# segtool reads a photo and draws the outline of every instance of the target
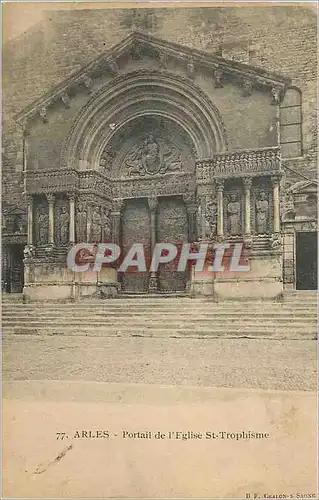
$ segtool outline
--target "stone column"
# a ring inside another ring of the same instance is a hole
[[[75,242],[75,194],[70,192],[69,197],[69,213],[70,217],[69,224],[69,240],[70,244],[74,244]]]
[[[243,178],[244,190],[244,197],[245,211],[244,232],[246,236],[250,236],[251,234],[251,189],[252,179],[249,177],[245,178]]]
[[[150,218],[151,240],[151,254],[153,255],[154,248],[156,243],[156,212],[158,204],[158,199],[156,196],[148,197],[148,201],[150,212]],[[156,272],[151,272],[149,280],[149,292],[158,292],[158,281]]]
[[[93,203],[89,202],[87,204],[87,222],[86,235],[86,239],[87,243],[91,243],[91,235],[92,217],[92,204]]]
[[[47,194],[47,199],[49,207],[49,244],[54,245],[54,207],[55,195],[53,194]]]
[[[224,234],[224,226],[223,205],[223,198],[224,184],[224,180],[219,178],[216,182],[217,186],[217,236],[221,238]]]
[[[272,176],[271,179],[273,187],[273,232],[275,233],[279,233],[280,231],[280,208],[279,189],[279,185],[280,177],[278,176]]]
[[[188,240],[192,242],[196,241],[197,235],[197,222],[196,218],[197,212],[197,207],[195,201],[195,195],[193,192],[183,195],[183,200],[186,206],[187,215],[188,223]]]
[[[119,245],[120,243],[120,237],[121,215],[121,211],[123,203],[123,199],[116,199],[118,200],[113,200],[112,207],[110,214],[111,221],[111,225],[112,243]]]
[[[28,217],[27,222],[28,220],[27,233],[27,244],[29,245],[33,245],[33,196],[28,194],[27,199],[28,212]]]

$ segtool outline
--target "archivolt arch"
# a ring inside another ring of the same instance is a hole
[[[212,157],[214,153],[223,151],[227,149],[227,141],[226,134],[220,114],[207,95],[189,79],[181,77],[169,72],[140,70],[124,74],[116,78],[93,94],[91,98],[78,115],[65,142],[61,159],[62,166],[79,169],[80,160],[84,168],[96,168],[101,153],[114,134],[119,132],[126,123],[139,116],[154,115],[170,119],[178,124],[189,136],[194,146],[198,158],[207,158]]]

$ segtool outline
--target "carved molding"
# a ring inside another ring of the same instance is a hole
[[[66,91],[71,86],[75,88],[76,84],[84,84],[88,90],[92,92],[93,79],[104,64],[107,71],[114,75],[118,73],[117,59],[125,53],[132,55],[134,59],[140,58],[140,47],[152,56],[161,52],[176,60],[187,59],[186,71],[187,77],[193,79],[196,72],[203,68],[221,72],[229,79],[240,82],[244,79],[251,82],[254,87],[269,90],[272,94],[273,102],[277,104],[280,100],[287,85],[291,83],[289,79],[277,74],[260,70],[238,62],[228,60],[216,55],[159,39],[141,32],[136,31],[110,49],[107,53],[98,57],[77,73],[71,76],[63,82],[50,93],[29,106],[15,117],[20,122],[25,118],[29,119],[42,109],[49,106],[60,98],[62,91]],[[221,82],[220,78],[215,76],[218,87]]]
[[[224,76],[223,72],[219,69],[218,68],[214,70],[213,74],[214,80],[214,84],[215,88],[222,88],[223,86],[223,76]]]
[[[65,92],[65,91],[61,93],[61,100],[63,104],[66,108],[70,108],[70,98],[67,92]]]
[[[248,80],[244,80],[242,84],[243,90],[243,96],[246,97],[251,96],[251,95],[253,91],[253,85],[252,81]]]
[[[158,197],[154,195],[148,198],[148,204],[150,211],[155,211],[158,205]]]
[[[75,153],[92,164],[99,161],[101,153],[99,144],[91,143],[83,151],[84,138],[91,134],[92,116],[96,116],[98,110],[97,106],[105,108],[109,102],[114,104],[109,109],[110,123],[117,123],[116,131],[109,130],[103,147],[105,148],[112,136],[120,131],[123,123],[128,121],[132,113],[132,107],[119,109],[118,102],[126,99],[128,103],[132,99],[131,92],[132,85],[141,90],[141,95],[149,94],[150,100],[146,102],[144,96],[143,107],[137,101],[135,113],[142,115],[146,112],[152,111],[167,117],[167,113],[173,116],[175,121],[192,137],[197,140],[196,148],[200,157],[210,157],[214,151],[227,150],[227,136],[225,126],[218,110],[212,103],[208,95],[201,88],[188,78],[166,71],[143,69],[118,76],[110,82],[98,89],[83,107],[80,113],[74,121],[66,138],[61,151],[61,165],[65,168],[72,165],[75,160]],[[157,97],[155,88],[160,89],[164,87],[170,88],[170,93],[165,97],[161,91]],[[183,106],[178,96],[182,93],[186,100]],[[149,104],[156,98],[158,110]],[[173,111],[169,109],[177,98]],[[104,120],[100,126],[105,128]],[[145,105],[151,107],[144,109]],[[96,154],[99,158],[95,159]]]
[[[250,176],[250,177],[259,176],[269,176],[274,175],[279,177],[282,175],[281,164],[281,157],[279,147],[272,147],[270,148],[264,148],[253,150],[244,150],[231,153],[217,153],[212,159],[206,160],[198,160],[195,167],[199,170],[205,168],[211,172],[213,177],[232,178]]]

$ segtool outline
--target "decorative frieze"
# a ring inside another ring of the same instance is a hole
[[[58,169],[60,170],[44,171],[28,171],[26,174],[26,189],[29,194],[54,193],[54,192],[75,191],[79,186],[79,174],[76,170],[72,170]]]
[[[212,160],[196,161],[197,169],[201,170],[204,167],[212,172],[213,177],[231,178],[232,177],[241,177],[245,175],[253,176],[270,175],[281,172],[281,162],[280,151],[278,147],[271,148],[266,148],[255,150],[245,150],[232,153],[217,153]]]

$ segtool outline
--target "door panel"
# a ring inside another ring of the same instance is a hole
[[[296,271],[297,277],[296,288],[300,290],[317,290],[317,232],[298,232],[296,235]]]
[[[169,197],[167,198],[161,198],[159,202],[157,220],[157,241],[177,244],[180,248],[183,243],[188,242],[188,222],[186,208],[182,200],[177,197]],[[165,264],[160,264],[158,276],[159,290],[163,292],[178,291],[184,291],[186,287],[188,274],[187,271],[181,272],[176,271],[179,258],[179,253],[173,262]]]
[[[150,240],[151,236],[150,231],[150,215],[147,200],[139,199],[127,200],[125,207],[122,220],[122,250],[124,257],[134,243],[142,243],[144,247],[147,267],[150,253]],[[122,289],[127,292],[146,293],[148,290],[149,272],[138,272],[135,267],[131,267],[124,273],[120,274],[120,280],[122,284]]]

